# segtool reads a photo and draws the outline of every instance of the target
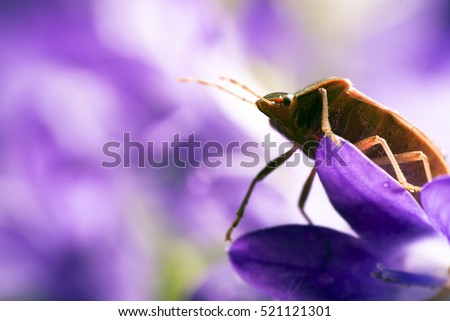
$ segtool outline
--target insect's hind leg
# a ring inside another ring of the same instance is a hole
[[[365,151],[377,144],[381,145],[388,158],[387,163],[392,165],[398,181],[403,187],[411,192],[419,192],[422,188],[408,183],[403,173],[400,168],[399,163],[394,155],[391,150],[385,139],[375,135],[362,140],[356,143],[355,146],[362,151]],[[400,161],[404,162],[404,158],[400,157]],[[400,156],[400,154],[396,156]]]
[[[307,199],[309,195],[316,172],[316,168],[314,167],[311,171],[307,179],[302,188],[301,194],[299,199],[298,206],[302,215],[308,223],[308,224],[312,225],[313,224],[311,220],[307,214],[306,213],[304,209],[306,202]]]
[[[432,180],[431,168],[429,163],[428,158],[422,151],[410,151],[412,152],[407,152],[399,154],[395,154],[394,156],[398,164],[402,164],[420,161],[423,163],[424,169],[428,183]],[[378,165],[391,165],[391,163],[387,157],[381,157],[372,160]]]
[[[266,165],[258,174],[252,181],[242,202],[236,214],[236,217],[226,234],[225,241],[231,241],[231,236],[232,232],[238,225],[241,220],[242,220],[245,209],[251,195],[256,184],[261,181],[266,177],[274,170],[280,166],[289,158],[293,155],[296,150],[301,146],[295,143],[290,150],[267,163]]]

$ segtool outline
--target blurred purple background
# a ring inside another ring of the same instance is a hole
[[[178,76],[190,76],[215,81],[219,75],[230,76],[248,85],[262,95],[276,91],[294,92],[323,77],[336,76],[349,78],[360,91],[396,110],[424,131],[443,149],[450,150],[449,130],[450,108],[450,2],[442,0],[430,2],[425,0],[315,1],[261,0],[234,1],[68,0],[5,0],[0,5],[0,300],[170,300],[193,299],[259,299],[264,297],[241,282],[228,266],[223,238],[250,181],[264,164],[251,168],[239,167],[239,152],[232,153],[233,167],[138,168],[135,156],[131,168],[106,168],[99,166],[107,158],[101,151],[107,141],[122,141],[122,133],[130,133],[132,140],[155,143],[155,158],[163,157],[162,141],[170,141],[177,132],[185,140],[192,132],[201,143],[213,140],[225,145],[233,141],[261,141],[268,132],[275,141],[284,142],[283,138],[271,129],[264,115],[247,104],[214,89],[175,81]],[[302,223],[296,205],[301,186],[310,170],[305,166],[280,169],[259,186],[250,202],[243,224],[236,230],[235,237],[256,228],[291,222]],[[307,209],[317,223],[346,230],[346,226],[326,203],[321,185],[316,181]]]

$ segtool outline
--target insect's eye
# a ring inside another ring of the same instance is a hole
[[[283,104],[285,107],[289,107],[292,101],[292,98],[289,96],[284,96],[282,100]]]

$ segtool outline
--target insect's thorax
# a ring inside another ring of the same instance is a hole
[[[315,109],[313,104],[305,104],[302,108],[296,100],[291,107],[293,110],[291,120],[288,122],[277,119],[270,119],[271,125],[290,140],[300,144],[302,146],[302,150],[310,157],[315,158],[315,148],[323,134],[321,130],[321,107],[317,105]]]
[[[322,96],[317,88],[311,86],[294,94],[294,98],[289,108],[289,119],[285,116],[277,114],[270,121],[273,127],[279,131],[289,139],[298,143],[302,146],[302,150],[310,157],[315,158],[315,151],[319,140],[323,137],[322,126]],[[339,97],[345,90],[347,83],[335,82],[326,85],[329,107],[329,118],[333,131],[339,135],[346,129],[342,128],[342,122],[340,120],[347,109],[340,101]],[[360,133],[354,132],[357,137]]]

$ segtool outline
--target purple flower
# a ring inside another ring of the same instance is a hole
[[[445,237],[449,238],[449,224],[450,208],[448,200],[450,185],[450,176],[442,176],[425,185],[421,195],[425,212],[404,188],[350,144],[344,143],[336,152],[330,139],[323,138],[316,157],[317,172],[334,207],[353,229],[355,236],[324,227],[308,225],[287,225],[261,230],[245,235],[232,244],[229,254],[233,267],[245,281],[277,299],[294,300],[405,300],[428,299],[446,292],[445,286],[448,281],[449,254],[450,248]],[[336,162],[336,154],[344,162]]]

